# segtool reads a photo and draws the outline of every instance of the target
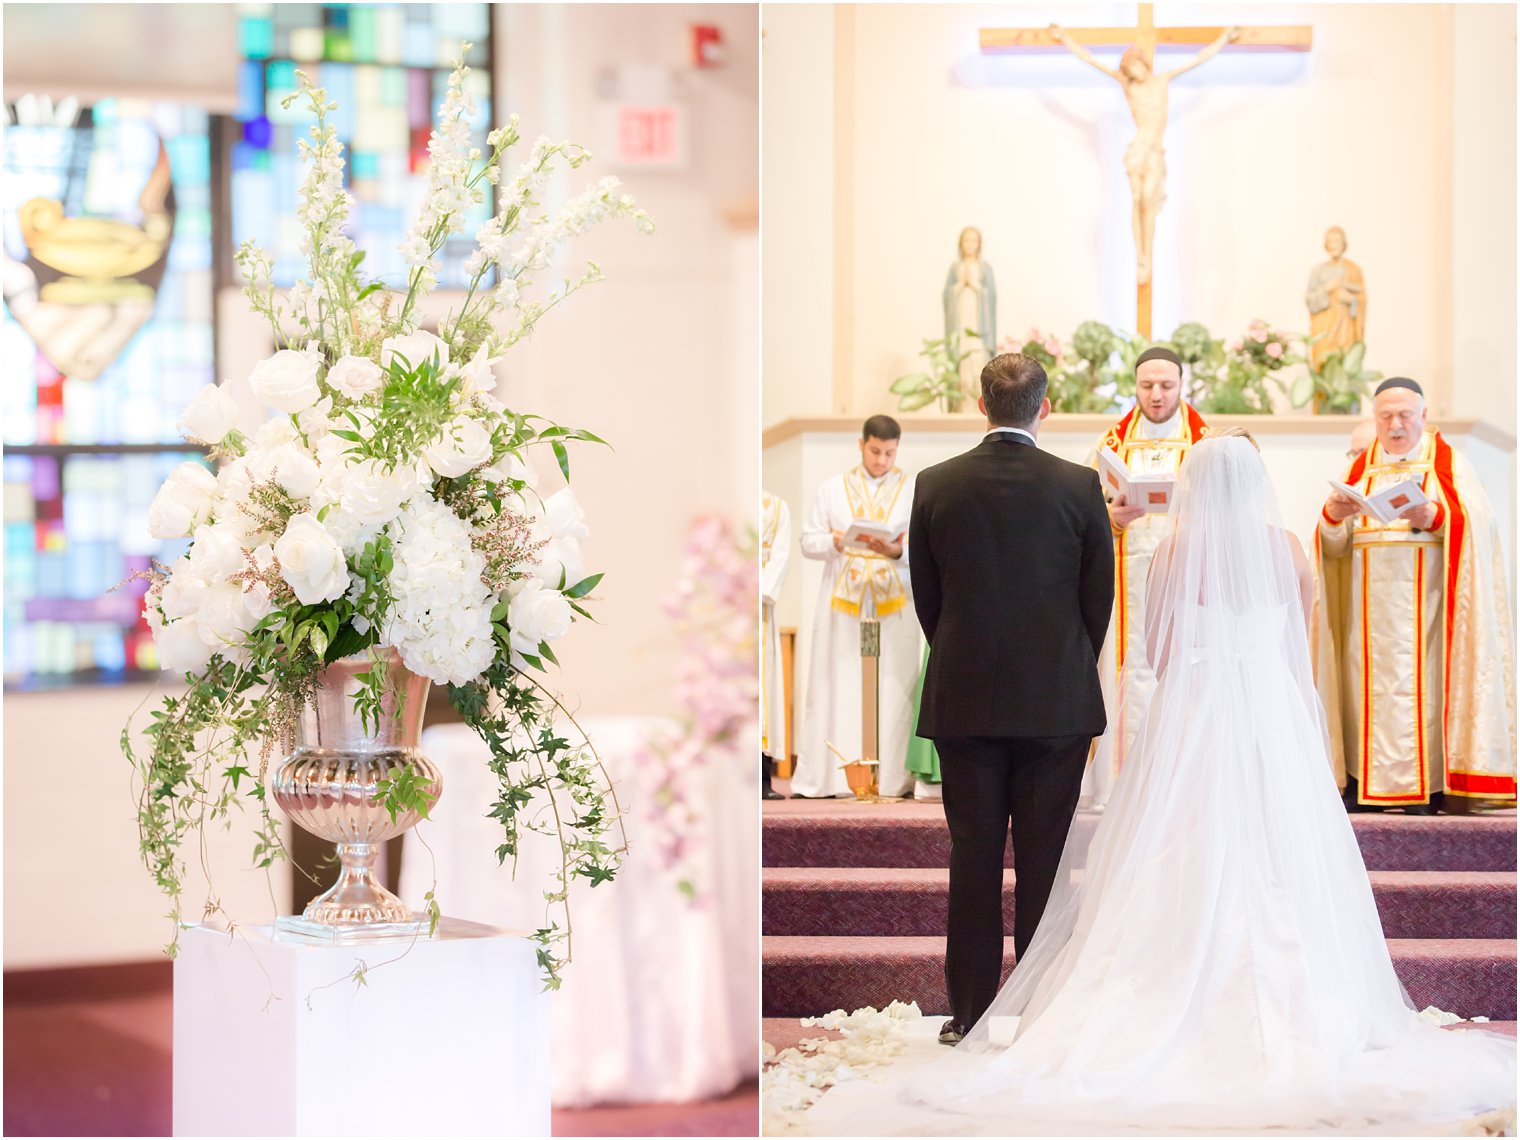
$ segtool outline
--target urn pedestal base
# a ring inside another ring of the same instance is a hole
[[[235,935],[200,926],[183,930],[174,969],[173,1130],[176,1136],[548,1136],[550,1131],[549,1004],[537,967],[535,943],[521,934],[445,917],[435,939],[420,939],[413,945],[367,949],[276,940],[270,926],[244,927]],[[361,962],[367,968],[363,986],[352,975]]]

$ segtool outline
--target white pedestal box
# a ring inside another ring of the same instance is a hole
[[[366,1136],[548,1136],[550,1132],[549,1008],[536,965],[535,947],[528,939],[475,923],[444,918],[436,939],[404,943],[326,946],[273,940],[271,926],[246,928],[237,936],[199,926],[183,931],[174,970],[173,1127],[175,1135]],[[364,986],[347,977],[361,961],[369,971]]]

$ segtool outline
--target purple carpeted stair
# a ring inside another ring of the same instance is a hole
[[[764,1015],[790,1018],[915,999],[927,1013],[944,1013],[943,946],[949,842],[939,804],[790,801],[766,803],[763,849]],[[1513,811],[1475,816],[1356,815],[1352,817],[1398,974],[1417,1004],[1508,1021],[1516,1017],[1516,819]],[[1012,871],[1005,876],[1005,923],[1012,930]],[[1005,953],[1005,969],[1012,966],[1011,938]]]

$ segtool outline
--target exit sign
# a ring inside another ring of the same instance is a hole
[[[613,145],[609,148],[617,164],[622,166],[678,168],[687,165],[686,114],[682,107],[671,105],[635,105],[619,104],[611,108],[611,121],[609,125]]]

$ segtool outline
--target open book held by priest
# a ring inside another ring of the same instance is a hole
[[[1341,495],[1355,502],[1365,514],[1373,517],[1383,524],[1391,523],[1409,508],[1420,506],[1430,501],[1422,489],[1418,480],[1407,479],[1395,485],[1383,488],[1373,495],[1367,496],[1349,485],[1329,479],[1330,486]]]
[[[1100,478],[1111,499],[1122,496],[1127,506],[1142,506],[1147,513],[1166,513],[1170,508],[1175,476],[1175,472],[1134,473],[1111,448],[1102,447],[1097,456]]]

